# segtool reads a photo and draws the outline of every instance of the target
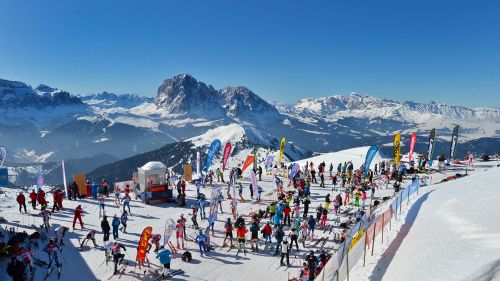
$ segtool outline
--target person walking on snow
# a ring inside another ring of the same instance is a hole
[[[119,218],[115,215],[114,216],[112,222],[113,233],[113,237],[115,240],[119,238],[118,232],[120,224],[121,223]]]
[[[170,271],[171,257],[172,254],[170,250],[166,249],[165,250],[163,246],[160,248],[163,250],[156,255],[156,259],[158,259],[163,266],[162,275],[161,273],[160,279],[166,278],[168,275]]]
[[[102,221],[101,222],[101,228],[104,235],[103,241],[105,242],[109,240],[110,232],[110,227],[109,223],[107,219],[107,216],[104,216]]]
[[[128,215],[126,211],[124,211],[121,216],[120,219],[120,223],[121,221],[122,227],[119,229],[124,233],[128,233],[126,232],[128,217]]]
[[[25,204],[26,199],[23,193],[21,192],[20,192],[16,199],[16,200],[19,205],[19,212],[22,213],[22,207],[24,207],[24,212],[27,213],[26,206],[26,202]]]
[[[258,253],[258,240],[259,226],[257,221],[254,221],[250,227],[250,231],[251,235],[250,243],[252,251]]]
[[[245,246],[247,229],[246,228],[244,225],[239,226],[236,231],[237,233],[238,250],[236,255],[238,255],[241,250],[243,249],[244,254],[246,255],[246,250]]]
[[[200,254],[203,258],[203,252],[207,252],[206,244],[205,243],[207,239],[206,235],[202,233],[204,232],[200,229],[199,232],[199,233],[195,240],[198,242],[199,250],[200,250]]]
[[[289,258],[289,254],[288,241],[286,237],[285,237],[282,243],[281,248],[281,255],[280,266],[284,266],[285,265],[283,261],[286,256],[287,267],[288,266],[290,265]]]
[[[105,217],[105,203],[104,194],[100,194],[99,197],[99,218],[103,217],[104,215]],[[102,211],[102,216],[101,213],[101,209]]]
[[[121,203],[120,196],[121,190],[117,185],[114,191],[114,195],[115,197],[114,201],[115,205],[120,206],[120,201]]]
[[[125,212],[125,208],[127,207],[128,209],[128,213],[130,213],[131,215],[130,204],[131,198],[129,194],[125,194],[125,195],[122,200],[123,206],[123,212]]]
[[[182,249],[185,249],[184,229],[184,225],[181,220],[180,218],[178,221],[177,219],[176,230],[176,234],[177,248],[181,250],[179,240],[180,239],[182,243]]]
[[[233,246],[233,241],[232,243],[233,237],[233,228],[232,223],[230,218],[227,218],[227,220],[224,226],[225,230],[225,236],[222,247],[227,246],[226,241],[229,237],[230,245],[229,247],[232,248]]]
[[[75,228],[75,227],[77,219],[78,219],[81,227],[83,229],[84,226],[81,215],[82,215],[83,211],[81,205],[79,205],[75,208],[74,212],[73,227],[74,230]]]
[[[46,206],[42,206],[40,215],[42,216],[43,220],[43,225],[41,226],[45,227],[46,231],[47,232],[50,227],[50,225],[49,221],[51,216],[51,212],[46,209]]]
[[[312,237],[310,238],[314,237],[314,232],[316,224],[316,222],[313,216],[311,214],[307,222],[308,226],[308,236]]]

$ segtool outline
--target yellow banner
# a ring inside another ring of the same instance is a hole
[[[351,243],[348,249],[349,251],[356,246],[357,243],[364,237],[365,231],[365,230],[361,229],[363,230],[358,231],[353,237],[351,241]]]
[[[285,138],[284,137],[281,139],[280,150],[278,162],[280,168],[281,166],[283,153],[284,153],[285,142]]]
[[[394,137],[393,150],[394,148],[394,162],[396,166],[397,168],[399,163],[400,157],[400,139],[401,137],[399,131]]]

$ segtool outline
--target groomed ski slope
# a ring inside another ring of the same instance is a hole
[[[351,280],[384,280],[388,281],[447,280],[474,280],[481,281],[500,280],[500,203],[500,192],[499,188],[500,168],[496,167],[497,162],[487,162],[485,163],[475,163],[473,170],[468,172],[472,175],[463,178],[430,186],[414,200],[414,204],[408,211],[406,217],[401,217],[401,221],[397,222],[399,229],[389,234],[390,242],[383,244],[384,250],[372,257],[367,253],[367,267],[363,268],[361,260],[351,272]]]

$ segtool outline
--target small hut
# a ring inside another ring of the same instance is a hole
[[[169,190],[167,185],[166,178],[167,167],[162,163],[157,161],[147,162],[144,166],[138,168],[138,172],[137,175],[138,179],[138,183],[136,187],[136,193],[143,202],[147,204],[151,204],[164,202],[168,202],[172,201],[172,190]]]

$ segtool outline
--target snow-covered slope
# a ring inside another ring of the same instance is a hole
[[[500,210],[500,205],[495,203],[500,200],[500,195],[494,183],[500,176],[500,168],[496,167],[497,162],[484,162],[475,164],[473,168],[469,170],[470,176],[429,187],[424,194],[420,194],[419,198],[403,219],[396,223],[401,225],[399,232],[393,233],[388,231],[390,244],[384,246],[385,251],[377,254],[373,257],[367,256],[367,268],[363,268],[360,263],[350,275],[355,280],[476,280],[480,281],[493,280],[500,280],[499,254],[500,246],[500,225],[498,221],[498,214]]]

